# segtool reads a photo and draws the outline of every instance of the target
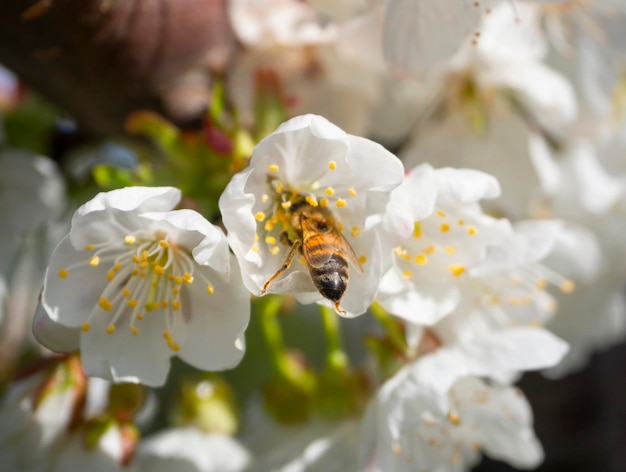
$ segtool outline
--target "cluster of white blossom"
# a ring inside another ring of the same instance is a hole
[[[234,368],[245,355],[251,296],[293,295],[298,302],[332,308],[351,323],[376,311],[392,316],[391,323],[402,328],[396,370],[371,369],[369,381],[375,387],[362,414],[332,424],[314,421],[296,430],[275,426],[253,405],[243,418],[257,431],[234,438],[190,428],[169,429],[137,443],[135,458],[126,457],[120,427],[100,430],[88,456],[71,438],[78,381],[44,389],[40,375],[15,382],[4,396],[0,412],[5,428],[0,429],[0,461],[37,471],[53,456],[56,467],[108,460],[101,470],[288,471],[335,470],[382,471],[466,471],[477,463],[482,453],[522,469],[535,468],[544,459],[541,444],[534,432],[531,406],[514,384],[525,371],[538,370],[559,377],[583,366],[593,352],[625,340],[626,314],[623,291],[626,280],[626,116],[623,69],[618,66],[626,57],[626,34],[614,22],[626,19],[626,4],[619,0],[504,1],[434,0],[340,1],[230,0],[230,17],[242,47],[228,76],[227,91],[244,122],[254,120],[254,82],[264,69],[277,76],[289,111],[294,116],[257,144],[246,168],[233,176],[218,201],[225,231],[191,209],[177,209],[182,193],[174,187],[129,187],[99,194],[74,212],[69,232],[52,251],[34,324],[35,337],[53,352],[79,352],[86,375],[156,387],[165,384],[173,355],[198,369],[213,371]],[[60,191],[42,158],[19,159],[19,166],[6,151],[0,159],[15,175],[0,173],[0,214],[17,215],[16,205],[33,219],[16,218],[0,236],[0,298],[13,295],[7,277],[18,237],[45,223],[59,198],[42,193]],[[18,448],[25,437],[41,446],[34,453]]]

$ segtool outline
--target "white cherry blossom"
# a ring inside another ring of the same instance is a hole
[[[87,374],[119,381],[141,382],[150,385],[159,386],[166,380],[170,358],[175,355],[198,368],[206,370],[220,370],[235,366],[243,355],[242,334],[249,320],[249,299],[234,258],[230,254],[223,232],[192,210],[173,210],[180,198],[180,191],[170,187],[132,187],[99,194],[76,211],[70,232],[59,244],[51,256],[42,294],[41,303],[50,322],[35,320],[36,335],[44,345],[54,348],[59,338],[53,327],[80,329],[80,346],[82,362]]]
[[[388,217],[405,225],[394,229],[396,233],[404,235],[409,238],[395,249],[395,264],[382,280],[377,299],[389,312],[412,322],[431,325],[454,310],[460,302],[464,282],[468,272],[486,258],[488,245],[506,240],[512,233],[509,221],[496,219],[483,214],[478,202],[484,198],[493,198],[499,195],[499,184],[493,177],[478,171],[453,169],[449,168],[434,170],[429,165],[421,165],[411,170],[400,187],[393,192],[390,207],[395,208],[410,209],[411,217],[408,228],[405,216],[388,213]]]
[[[382,222],[391,190],[402,182],[403,168],[401,162],[381,146],[369,140],[347,134],[323,118],[315,115],[306,115],[289,120],[256,146],[248,168],[233,177],[220,199],[220,207],[229,242],[240,263],[244,282],[252,293],[260,296],[266,283],[280,268],[290,249],[288,244],[281,242],[283,231],[298,232],[291,222],[294,209],[308,208],[325,212],[352,248],[364,273],[359,272],[357,264],[351,261],[349,269],[349,284],[340,305],[348,317],[364,313],[373,299],[382,275],[390,267],[392,250],[397,241]],[[267,287],[267,293],[293,294],[303,303],[320,302],[324,300],[313,283],[306,262],[296,256],[288,269]]]
[[[537,466],[542,458],[541,448],[532,430],[532,418],[528,405],[518,392],[506,385],[516,372],[536,369],[557,364],[568,349],[566,344],[545,330],[536,328],[510,328],[491,333],[481,338],[463,341],[443,347],[404,367],[382,386],[369,408],[361,427],[362,434],[360,460],[365,470],[384,471],[407,471],[426,468],[435,471],[460,471],[476,464],[479,451],[523,468]],[[492,387],[475,377],[487,377],[496,382]]]
[[[56,450],[63,442],[70,428],[70,424],[84,392],[85,386],[85,379],[77,359],[61,362],[49,369],[44,369],[13,382],[4,393],[0,405],[0,462],[6,470],[18,470],[26,472],[44,470],[45,464],[49,463]]]
[[[397,140],[405,136],[420,111],[416,106],[419,90],[413,83],[391,76],[382,55],[382,4],[372,8],[371,2],[362,2],[361,6],[347,2],[334,2],[330,5],[294,0],[235,0],[229,3],[230,17],[235,33],[244,46],[235,57],[228,78],[228,93],[244,123],[253,122],[255,110],[255,93],[268,86],[279,95],[290,116],[312,113],[324,116],[348,132],[359,135],[374,135],[389,139]],[[332,10],[330,18],[326,12],[328,6]]]
[[[556,317],[548,327],[571,344],[570,352],[561,365],[551,370],[550,375],[560,376],[584,366],[592,353],[623,341],[626,336],[626,313],[624,309],[623,288],[626,275],[626,254],[623,235],[626,230],[625,198],[626,194],[625,177],[619,166],[611,172],[606,167],[607,163],[600,160],[601,155],[605,160],[609,157],[607,152],[599,153],[597,143],[579,138],[570,142],[554,159],[558,164],[554,189],[545,197],[542,213],[564,219],[585,229],[587,233],[569,231],[575,238],[569,255],[558,254],[551,258],[550,264],[558,271],[580,279],[575,293],[559,297],[560,310],[564,315]]]
[[[477,45],[482,39],[483,28],[481,21],[494,15],[495,9],[504,0],[483,0],[479,2],[471,0],[388,0],[386,8],[384,31],[384,47],[385,57],[395,69],[402,73],[420,75],[446,63],[465,41],[470,40]],[[504,40],[516,30],[525,27],[526,18],[520,14],[518,24],[508,29],[500,29],[498,39]],[[525,8],[523,2],[505,1],[517,13]],[[565,0],[537,0],[537,3],[560,3]],[[512,54],[518,53],[513,47],[508,50]]]
[[[552,182],[541,180],[546,174],[537,169],[555,166],[546,155],[532,152],[532,148],[559,144],[568,133],[576,117],[577,108],[574,90],[565,78],[542,63],[546,50],[537,39],[538,24],[528,21],[521,30],[515,30],[515,15],[510,6],[503,4],[484,20],[478,45],[465,44],[448,66],[430,79],[431,97],[426,105],[426,113],[415,129],[410,142],[399,154],[408,167],[426,161],[436,166],[468,167],[488,172],[497,178],[502,188],[502,198],[493,204],[493,210],[501,215],[515,218],[524,217],[530,208],[542,195],[545,186],[550,186]],[[508,29],[514,31],[503,38],[501,33]],[[520,6],[520,15],[527,11]]]

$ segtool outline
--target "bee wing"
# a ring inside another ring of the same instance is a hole
[[[363,274],[363,269],[359,260],[353,249],[341,232],[337,231],[338,235],[341,239],[342,242],[340,246],[345,254],[352,265],[359,273]]]
[[[338,229],[332,226],[327,233],[322,233],[318,230],[313,225],[303,221],[302,226],[303,240],[311,240],[307,244],[303,244],[302,249],[303,254],[308,265],[315,268],[319,268],[329,261],[333,255],[340,251],[344,254],[360,274],[364,271],[354,251],[349,243]]]

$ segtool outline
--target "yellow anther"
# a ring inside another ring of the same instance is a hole
[[[269,170],[273,172],[275,172],[279,170],[279,166],[276,164],[270,164],[268,167]]]
[[[193,283],[194,278],[192,274],[188,273],[184,273],[183,275],[183,279],[184,283],[189,284]]]
[[[131,299],[127,301],[127,305],[132,308],[136,307],[138,305],[138,301],[135,299]]]
[[[270,220],[265,223],[265,230],[269,232],[273,230],[276,223]]]
[[[124,239],[125,243],[129,245],[134,244],[136,241],[136,237],[133,235],[126,235]]]
[[[324,208],[328,206],[329,201],[328,199],[324,197],[325,198],[321,198],[319,202],[319,205]]]
[[[546,278],[542,277],[540,277],[535,281],[535,285],[538,290],[542,290],[546,289],[548,282]]]
[[[331,187],[327,187],[325,190],[325,194],[329,196],[333,196],[335,192],[335,190]]]
[[[451,412],[448,414],[448,418],[451,423],[455,425],[459,425],[460,423],[460,419],[458,415],[455,413]]]
[[[138,328],[134,325],[130,327],[131,331],[134,336],[137,336],[138,334]]]
[[[422,236],[422,232],[421,225],[419,222],[415,222],[414,225],[413,233],[413,237],[418,238],[419,238]]]
[[[178,286],[174,286],[172,289],[172,293],[175,295],[178,295],[180,291],[180,288]]]
[[[131,292],[130,291],[127,287],[125,287],[122,289],[122,293],[125,299],[129,297]]]
[[[211,295],[214,293],[214,286],[212,284],[208,284],[207,287],[207,292],[210,296]]]
[[[273,246],[271,249],[271,253],[272,255],[276,255],[280,252],[280,248],[277,246]]]
[[[276,240],[275,238],[271,236],[267,236],[265,239],[265,242],[268,244],[272,245],[276,244]]]
[[[447,246],[444,248],[447,253],[451,255],[455,254],[455,248],[451,246]]]
[[[164,330],[163,335],[164,339],[165,339],[169,341],[172,339],[171,336],[171,335],[168,330]]]
[[[281,202],[281,207],[284,209],[289,209],[291,207],[292,203],[291,201],[285,201]]]
[[[140,313],[137,313],[135,316],[137,320],[141,320],[140,321],[144,319],[144,315]]]
[[[464,266],[460,264],[452,264],[450,265],[449,266],[449,271],[456,277],[458,277],[465,273],[465,266]]]
[[[89,259],[89,263],[92,267],[96,267],[99,265],[100,261],[100,260],[99,256],[93,256]]]
[[[144,269],[146,269],[149,265],[149,263],[145,261],[144,261],[139,264],[139,268],[143,270]]]
[[[90,251],[94,249],[95,248],[95,244],[88,244],[90,245],[86,245],[85,248],[86,251]]]
[[[346,200],[340,198],[338,199],[337,199],[336,203],[335,203],[337,207],[345,207],[346,205]]]
[[[263,194],[261,197],[262,204],[263,203],[264,203],[268,201],[269,200],[269,196],[267,194]]]
[[[392,446],[391,450],[394,455],[399,455],[403,452],[403,448],[400,445],[396,444]]]
[[[258,233],[255,233],[254,240],[254,242],[258,242],[259,241],[259,237]]]
[[[164,248],[168,248],[169,246],[169,242],[165,240],[160,240],[159,243],[160,247]]]
[[[429,255],[435,252],[436,248],[434,245],[431,245],[429,246],[423,250],[424,253],[428,255]]]
[[[436,214],[440,217],[442,217],[442,218],[446,216],[446,213],[441,210],[436,210]]]
[[[424,265],[427,264],[428,260],[427,256],[420,254],[415,257],[415,262],[420,265]]]
[[[448,232],[450,229],[450,225],[446,223],[442,223],[440,227],[441,232]]]
[[[403,277],[407,279],[410,279],[413,275],[413,274],[410,270],[407,270],[403,271]]]
[[[259,247],[257,245],[253,245],[251,248],[252,251],[256,253],[260,252],[259,251]]]
[[[367,261],[367,256],[363,255],[361,256],[360,256],[358,260],[359,260],[359,261],[362,265],[366,263]]]
[[[147,250],[143,250],[141,254],[141,261],[147,261],[148,257],[148,252]]]
[[[318,203],[316,197],[313,195],[307,195],[305,198],[305,200],[309,205],[313,207],[317,207],[318,205]]]
[[[572,293],[575,289],[576,288],[575,283],[571,280],[568,279],[563,281],[560,285],[560,290],[564,293],[568,293],[566,294]]]
[[[172,351],[177,352],[180,350],[180,346],[176,343],[172,342],[167,344],[169,345],[169,346]]]
[[[167,277],[168,280],[170,281],[174,281],[174,276],[173,274],[169,274]]]
[[[360,232],[360,228],[358,226],[354,226],[351,231],[351,236],[355,237],[359,236]]]
[[[175,299],[171,301],[171,308],[175,311],[179,310],[181,307],[181,303],[180,301]]]
[[[133,255],[132,257],[132,261],[137,264],[141,262],[141,260],[137,255]]]
[[[275,186],[275,191],[278,193],[282,193],[284,188],[284,186],[281,182],[277,182]]]
[[[161,302],[161,306],[162,308],[166,308],[170,305],[169,304],[167,300],[162,300]]]
[[[154,266],[154,272],[158,275],[163,275],[165,271],[165,268],[162,266],[158,264]]]
[[[179,275],[176,275],[174,278],[175,284],[180,285],[181,285],[183,281],[183,277]]]
[[[471,235],[475,235],[477,233],[477,229],[473,226],[469,226],[467,229],[468,234]]]
[[[104,296],[100,298],[97,305],[105,311],[110,311],[112,308],[112,303]]]
[[[58,277],[62,279],[63,279],[67,278],[69,274],[67,270],[65,268],[61,268],[58,272]]]
[[[91,328],[90,323],[86,322],[84,322],[81,327],[81,330],[84,332],[88,332],[90,329]]]
[[[330,170],[335,170],[337,167],[337,165],[335,161],[331,160],[328,165],[328,166]]]
[[[255,214],[255,219],[258,221],[264,221],[265,217],[265,213],[261,211],[260,211]]]
[[[336,222],[336,226],[339,231],[343,231],[344,227],[343,223],[341,222]]]
[[[117,271],[121,270],[122,266],[122,263],[118,261],[119,262],[116,262],[112,270]]]
[[[132,271],[131,274],[133,276],[137,276],[139,275],[139,271],[140,270],[136,269]]]
[[[459,219],[457,223],[459,224],[457,225],[463,226],[465,223],[463,219]]]
[[[116,329],[116,328],[113,324],[109,324],[106,329],[106,331],[108,334],[112,334]]]
[[[158,310],[161,306],[159,302],[155,301],[151,303],[151,306],[152,310]]]
[[[357,193],[355,189],[351,187],[349,189],[348,187],[348,192],[352,197],[353,195],[353,197],[357,195]]]

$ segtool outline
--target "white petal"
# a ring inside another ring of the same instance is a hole
[[[129,323],[117,322],[115,332],[108,334],[107,329],[110,322],[110,317],[109,313],[100,312],[91,317],[89,331],[81,333],[81,357],[85,374],[119,382],[136,382],[155,387],[161,386],[166,380],[170,364],[170,359],[173,353],[163,338],[163,333],[166,327],[165,322],[165,317],[161,311],[146,313],[144,320],[135,322],[138,329],[138,336],[132,334]]]
[[[43,306],[39,303],[33,324],[33,333],[38,342],[55,352],[70,352],[77,351],[79,347],[80,330],[77,328],[71,328],[51,320]]]
[[[483,172],[469,169],[440,168],[435,171],[437,181],[438,197],[443,203],[451,202],[463,204],[475,203],[485,198],[497,198],[500,194],[500,187],[496,178]]]
[[[108,282],[106,275],[108,268],[103,265],[94,268],[88,264],[88,252],[75,250],[68,235],[57,246],[51,256],[45,278],[41,302],[51,320],[69,327],[80,327],[85,322],[96,305]],[[77,263],[86,263],[83,265],[69,270],[66,278],[59,277],[59,271]]]
[[[568,348],[566,343],[544,329],[520,327],[493,332],[478,339],[469,339],[452,346],[440,349],[434,353],[424,357],[410,367],[411,374],[417,383],[425,386],[442,395],[446,392],[458,378],[466,375],[485,376],[497,379],[507,379],[511,372],[540,369],[555,365],[563,358]]]
[[[0,153],[0,215],[3,215],[3,230],[12,234],[21,234],[36,228],[46,221],[59,215],[65,206],[65,190],[63,181],[55,163],[46,157],[35,155],[27,151],[19,150],[9,150]]]
[[[383,39],[383,46],[385,58],[400,71],[419,75],[450,58],[454,52],[458,49],[467,35],[471,32],[476,20],[477,12],[469,6],[469,2],[456,0],[450,1],[441,0],[436,2],[425,0],[391,0],[387,3]]]
[[[166,430],[145,439],[139,445],[135,462],[140,470],[155,472],[167,472],[171,471],[186,472],[234,472],[243,471],[250,461],[250,455],[240,444],[230,437],[216,434],[206,434],[191,428],[179,428]]]
[[[244,346],[236,341],[247,328],[250,314],[250,306],[249,293],[244,287],[238,270],[233,271],[229,280],[223,280],[219,274],[207,268],[196,268],[198,272],[202,271],[211,282],[213,286],[213,294],[208,294],[206,286],[199,279],[190,288],[188,300],[183,300],[183,312],[188,303],[190,313],[188,322],[184,324],[185,330],[180,342],[181,348],[177,355],[190,364],[202,370],[221,370],[233,367],[239,363],[244,353]],[[233,257],[232,264],[236,264]],[[195,278],[200,278],[198,273]]]
[[[179,203],[181,196],[181,191],[173,187],[149,187],[133,186],[97,194],[93,199],[87,202],[77,209],[75,214],[75,218],[81,217],[95,211],[101,211],[115,209],[127,212],[134,211],[138,213],[147,212],[168,211],[173,209]]]

